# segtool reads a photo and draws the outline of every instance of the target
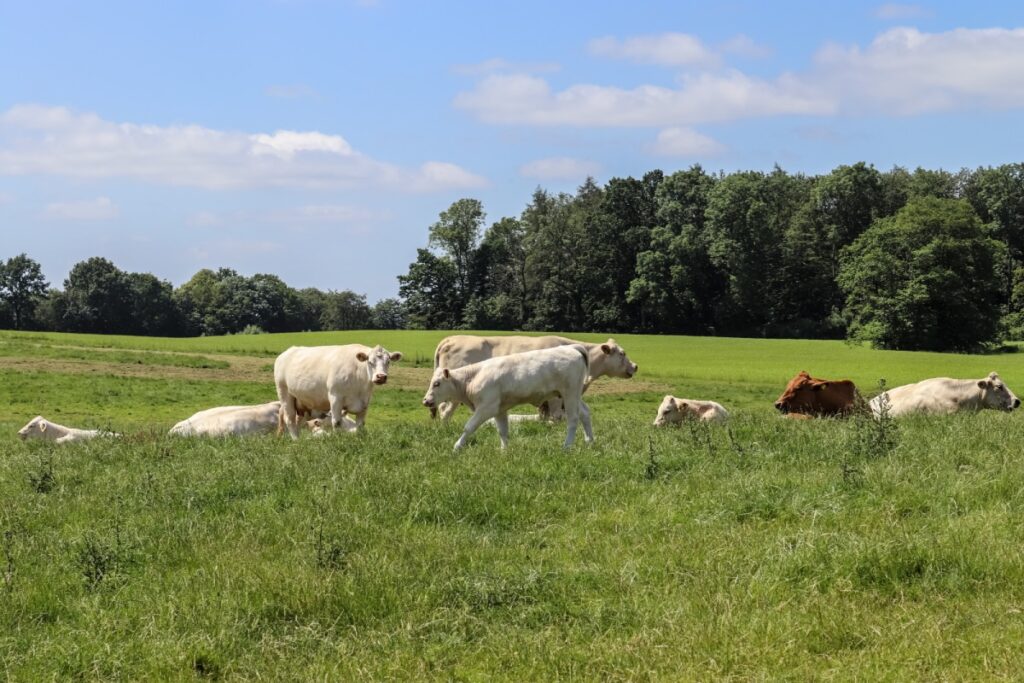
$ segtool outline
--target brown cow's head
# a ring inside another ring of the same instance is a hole
[[[784,414],[794,413],[820,415],[831,415],[847,413],[853,408],[856,394],[854,384],[848,380],[826,380],[811,377],[806,371],[802,371],[792,379],[774,404],[777,409]]]

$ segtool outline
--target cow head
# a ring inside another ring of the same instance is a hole
[[[367,369],[368,377],[373,384],[382,385],[387,382],[390,362],[395,361],[399,361],[402,357],[402,352],[389,352],[381,346],[377,345],[368,354],[361,351],[356,354],[357,361],[367,363]]]
[[[441,403],[448,402],[455,398],[455,389],[454,384],[449,368],[437,368],[433,373],[430,384],[424,397],[421,403],[426,407],[432,409]]]
[[[692,410],[685,400],[677,399],[670,395],[666,395],[663,399],[653,424],[655,426],[665,426],[669,424],[678,423],[682,421]]]
[[[603,361],[604,374],[612,377],[625,378],[630,378],[638,371],[638,365],[630,361],[624,349],[616,343],[614,339],[609,338],[608,341],[600,345],[598,349],[600,353],[599,360]],[[592,358],[591,363],[595,363]]]
[[[23,441],[31,437],[38,438],[46,438],[46,433],[48,425],[48,421],[41,416],[35,416],[31,421],[18,431],[18,435]]]
[[[775,403],[775,408],[784,414],[799,413],[821,415],[843,414],[853,409],[856,393],[853,383],[848,380],[826,380],[811,377],[806,371],[802,371],[791,380]]]
[[[1011,411],[1020,406],[1020,400],[1008,388],[995,371],[986,378],[978,381],[978,385],[982,393],[982,403],[984,407],[1001,410]]]

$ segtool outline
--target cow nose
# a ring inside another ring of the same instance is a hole
[[[431,400],[424,398],[426,399],[423,399],[422,403],[425,407],[432,408],[434,404],[435,403]]]
[[[1015,398],[1013,402],[1013,408],[1017,408],[1020,406],[1021,402],[1019,398]]]
[[[375,381],[379,384],[381,384],[386,383],[388,376],[385,374],[377,374],[375,377]]]
[[[774,407],[781,412],[785,412],[785,408],[784,404],[780,401],[780,402],[775,402]]]

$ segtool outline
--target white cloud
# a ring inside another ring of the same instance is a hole
[[[725,147],[713,139],[690,128],[673,127],[662,130],[658,135],[656,141],[649,150],[656,154],[667,156],[700,157],[708,157],[717,155],[724,151]]]
[[[1024,107],[1024,29],[960,29],[939,33],[924,33],[914,28],[895,28],[884,32],[865,48],[826,46],[816,56],[817,71],[808,78],[816,79],[820,91],[830,91],[833,99],[841,101],[844,110],[852,113],[864,111],[906,115],[957,109],[1004,109]]]
[[[523,165],[520,169],[520,174],[526,177],[544,180],[582,180],[589,176],[596,175],[601,169],[600,165],[595,162],[564,157],[555,157],[536,160]]]
[[[330,189],[375,186],[414,191],[426,191],[479,187],[487,181],[451,163],[428,161],[415,170],[376,160],[355,150],[343,137],[314,131],[287,131],[251,134],[211,129],[195,125],[159,126],[110,122],[94,114],[78,113],[63,107],[18,105],[0,114],[0,175],[46,174],[85,178],[124,177],[159,184],[221,189],[277,186]]]
[[[552,62],[512,62],[499,58],[491,58],[479,63],[454,65],[451,70],[456,74],[468,76],[478,76],[501,72],[534,73],[556,72],[561,68],[559,64]]]
[[[743,57],[755,59],[760,59],[768,57],[772,54],[772,49],[766,46],[757,43],[749,37],[743,34],[738,34],[721,45],[721,51],[725,53],[733,54]]]
[[[319,94],[311,87],[304,84],[277,84],[268,86],[263,90],[267,96],[276,98],[287,99],[294,99],[311,97],[315,97]]]
[[[594,39],[588,44],[588,50],[594,55],[616,59],[623,59],[635,62],[668,66],[715,65],[719,60],[717,55],[694,36],[681,33],[662,33],[664,34],[636,36],[620,40],[610,36]]]
[[[545,126],[610,127],[683,127],[707,123],[785,115],[824,116],[840,114],[911,115],[937,111],[1024,108],[1024,29],[957,29],[940,33],[925,33],[913,28],[894,28],[881,33],[867,47],[824,45],[806,70],[766,79],[749,76],[738,70],[709,70],[683,75],[677,88],[643,84],[628,88],[578,83],[557,91],[542,77],[523,74],[493,74],[480,79],[473,89],[457,94],[453,105],[488,123]]]
[[[922,18],[931,16],[931,11],[919,5],[915,4],[887,3],[879,6],[874,9],[873,14],[876,18],[884,20],[896,20]]]
[[[42,214],[44,218],[58,220],[93,221],[113,219],[119,215],[120,211],[118,206],[108,197],[98,197],[94,199],[52,203],[46,206]]]
[[[474,90],[457,94],[454,104],[489,123],[607,127],[667,126],[684,125],[786,114],[826,114],[835,112],[835,103],[791,76],[784,75],[773,81],[752,78],[734,70],[721,74],[706,73],[684,77],[682,86],[676,89],[644,84],[631,89],[585,84],[571,86],[555,93],[546,81],[537,77],[524,75],[490,76],[481,80]]]

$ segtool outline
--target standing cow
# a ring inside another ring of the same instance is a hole
[[[474,410],[453,449],[460,450],[480,425],[493,418],[498,428],[502,449],[506,448],[508,440],[509,408],[523,404],[537,405],[554,397],[560,397],[564,403],[568,426],[565,449],[573,443],[581,415],[587,443],[594,441],[589,410],[581,399],[589,365],[587,350],[581,344],[531,351],[493,358],[454,369],[442,367],[435,370],[423,401],[426,407],[433,408],[440,402],[448,401],[467,404]]]
[[[775,408],[788,417],[796,418],[847,415],[857,407],[860,398],[854,383],[849,380],[828,380],[811,377],[806,371],[802,371],[791,380],[775,403]]]
[[[342,426],[344,415],[355,415],[354,430],[361,430],[371,401],[374,386],[386,384],[390,362],[401,360],[401,352],[389,352],[379,345],[372,348],[357,343],[339,346],[291,347],[278,356],[274,365],[275,383],[285,416],[285,421],[292,439],[298,439],[299,429],[296,406],[300,405],[312,410],[331,412],[331,426]]]
[[[637,372],[638,366],[629,359],[625,351],[612,338],[601,344],[581,342],[559,336],[491,336],[453,335],[443,339],[436,348],[434,358],[434,370],[444,367],[452,370],[492,358],[530,351],[572,345],[582,346],[588,354],[589,370],[583,389],[587,389],[592,381],[602,376],[630,378]],[[436,417],[439,410],[442,419],[447,420],[458,406],[460,401],[444,403],[430,408],[431,416]],[[560,399],[555,398],[542,408],[542,417],[560,418],[563,413]]]
[[[870,406],[874,417],[880,417],[884,409],[888,416],[895,417],[912,413],[935,414],[950,414],[963,410],[974,410],[991,409],[1011,411],[1019,407],[1021,402],[1005,384],[996,372],[992,372],[986,378],[962,380],[946,378],[933,378],[887,390],[870,401]]]

